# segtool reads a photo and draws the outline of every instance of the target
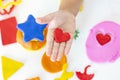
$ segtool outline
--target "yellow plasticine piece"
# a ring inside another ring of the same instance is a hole
[[[80,11],[82,11],[83,10],[83,6],[81,5],[80,7]]]
[[[23,63],[19,62],[16,61],[11,59],[4,56],[1,57],[2,61],[2,71],[4,80],[9,80],[7,79],[11,76],[18,70],[23,66]]]
[[[84,10],[83,9],[83,4],[84,0],[82,0],[81,6],[80,7],[80,11]]]
[[[0,0],[0,8],[3,8],[4,9],[8,7],[9,6],[13,5],[17,5],[21,3],[22,1],[23,0],[19,0],[14,2],[10,2],[5,5],[3,5],[3,0]]]
[[[73,76],[74,72],[67,72],[67,70],[68,64],[66,64],[68,63],[64,64],[63,68],[63,72],[60,78],[53,79],[56,80],[67,80]]]

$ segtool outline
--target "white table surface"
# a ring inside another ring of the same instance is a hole
[[[77,40],[74,40],[71,50],[68,56],[68,62],[69,66],[68,71],[83,71],[85,66],[90,64],[92,66],[88,69],[88,73],[95,73],[93,80],[120,80],[120,75],[119,77],[120,71],[120,59],[117,59],[115,62],[111,63],[101,63],[101,64],[93,62],[89,59],[88,58],[86,54],[85,43],[89,33],[90,29],[100,22],[108,20],[113,21],[119,24],[120,24],[120,0],[85,0],[84,4],[84,8],[82,12],[79,13],[76,19],[77,29],[79,29],[80,32],[79,37]],[[5,46],[2,46],[2,42],[0,40],[0,56],[2,56],[3,55],[16,60],[24,63],[24,66],[19,70],[12,76],[8,79],[11,80],[25,80],[26,78],[30,78],[35,76],[39,76],[41,79],[42,80],[54,80],[54,78],[59,77],[61,74],[61,72],[54,74],[49,73],[44,70],[41,65],[41,58],[45,50],[45,49],[35,52],[30,52],[26,50],[17,43]],[[49,13],[53,12],[57,10],[59,5],[59,1],[57,0],[23,0],[23,2],[18,6],[15,9],[10,15],[2,16],[0,16],[0,20],[13,16],[16,16],[18,23],[24,22],[27,18],[29,14],[33,14],[35,17],[39,17],[47,15]],[[80,80],[78,79],[77,79],[76,75],[73,75],[75,76],[68,80]],[[3,80],[1,71],[0,69],[0,80]],[[0,63],[1,65],[1,61]]]

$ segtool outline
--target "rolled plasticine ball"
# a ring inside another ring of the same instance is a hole
[[[119,58],[120,54],[120,25],[117,24],[117,23],[110,21],[104,21],[106,22],[102,22],[98,24],[90,30],[90,32],[86,42],[86,48],[87,54],[90,60],[92,60],[92,61],[101,63],[106,62],[112,62]]]

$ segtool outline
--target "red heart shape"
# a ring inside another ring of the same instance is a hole
[[[70,38],[70,34],[67,32],[65,32],[63,33],[62,29],[58,28],[56,28],[54,32],[54,35],[55,41],[60,43],[61,42],[65,42],[69,40]]]
[[[106,34],[104,35],[101,33],[100,33],[96,35],[97,41],[102,45],[103,45],[109,42],[111,39],[110,35]]]

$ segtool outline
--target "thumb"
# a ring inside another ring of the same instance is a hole
[[[39,23],[45,24],[50,22],[53,18],[55,13],[50,13],[52,14],[49,14],[43,17],[39,17],[35,20]]]

